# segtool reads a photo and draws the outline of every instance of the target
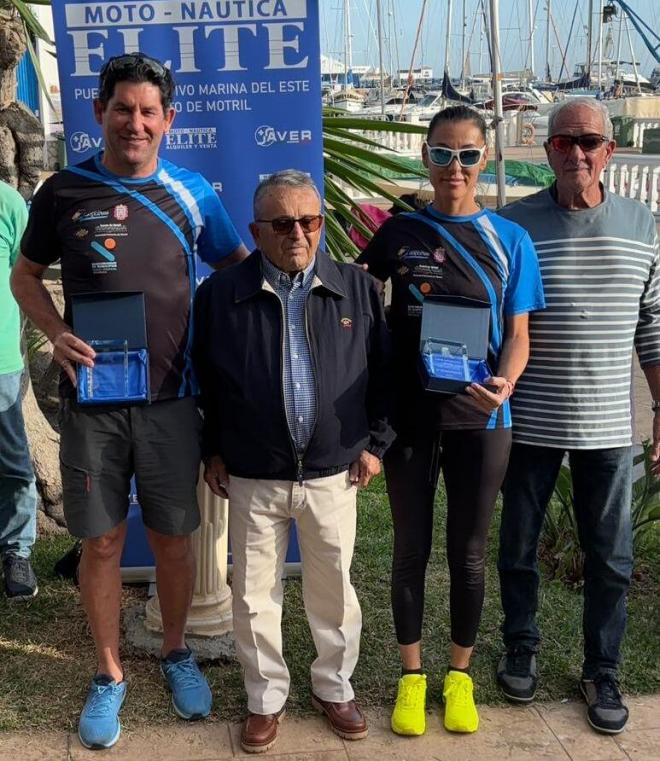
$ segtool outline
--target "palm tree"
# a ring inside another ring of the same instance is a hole
[[[0,0],[0,178],[15,187],[26,199],[30,197],[42,171],[43,153],[43,130],[39,121],[26,107],[15,101],[16,85],[16,68],[27,49],[34,62],[43,87],[43,82],[32,42],[32,37],[51,42],[49,37],[28,6],[21,0]],[[49,4],[43,0],[35,0],[40,3]]]

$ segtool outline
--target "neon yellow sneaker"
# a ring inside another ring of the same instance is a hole
[[[393,732],[400,735],[416,736],[424,734],[426,727],[425,700],[426,696],[426,674],[406,674],[400,678],[396,703],[391,719],[391,727]]]
[[[450,670],[445,677],[443,692],[443,700],[445,704],[444,725],[447,730],[452,732],[469,733],[475,732],[479,725],[479,719],[473,697],[473,683],[470,676],[462,672]]]

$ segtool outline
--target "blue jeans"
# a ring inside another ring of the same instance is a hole
[[[0,555],[4,556],[10,552],[25,558],[29,557],[36,538],[36,519],[37,497],[35,483],[24,425],[20,395],[22,371],[0,375]]]
[[[626,597],[632,571],[631,501],[632,497],[632,447],[568,451],[573,484],[574,506],[580,544],[585,555],[583,628],[584,644],[583,676],[589,679],[602,672],[616,673],[620,656],[620,647],[626,625]],[[537,651],[540,637],[536,622],[539,580],[537,548],[545,514],[565,452],[561,449],[513,444],[503,491],[503,508],[500,533],[499,576],[504,617],[503,634],[505,646],[525,645]]]

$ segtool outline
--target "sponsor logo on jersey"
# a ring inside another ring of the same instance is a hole
[[[128,236],[128,229],[126,225],[118,223],[101,223],[94,226],[94,233],[95,237],[105,237],[107,236],[124,237]]]
[[[429,253],[426,251],[418,250],[407,247],[403,247],[397,252],[397,256],[402,260],[411,262],[423,260],[428,260]]]
[[[92,241],[90,245],[92,249],[98,253],[109,262],[115,262],[115,256],[107,249],[111,247],[114,248],[114,244],[107,248],[96,241]]]
[[[110,212],[106,210],[94,210],[90,211],[83,209],[75,211],[71,218],[72,221],[81,223],[87,221],[105,219],[109,217]]]
[[[447,257],[445,248],[439,247],[432,252],[432,257],[434,261],[438,264],[444,264]]]
[[[90,231],[86,228],[81,227],[76,230],[74,234],[75,237],[80,240],[87,236],[89,232]]]
[[[101,274],[106,274],[117,270],[118,266],[116,261],[109,262],[103,261],[105,262],[92,262],[92,271],[94,275]]]
[[[128,219],[128,207],[124,204],[117,204],[113,210],[113,216],[116,220],[121,221]]]
[[[90,243],[91,248],[102,257],[104,261],[94,261],[91,266],[93,274],[104,274],[118,270],[118,265],[114,254],[108,249],[114,249],[117,243],[112,239],[107,239],[104,246],[95,240]]]

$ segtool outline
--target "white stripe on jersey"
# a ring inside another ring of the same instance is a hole
[[[195,239],[204,225],[204,221],[196,200],[187,187],[178,180],[175,180],[162,166],[158,173],[158,179],[162,181],[165,186],[171,188],[184,202],[191,215],[196,228],[195,233]]]

